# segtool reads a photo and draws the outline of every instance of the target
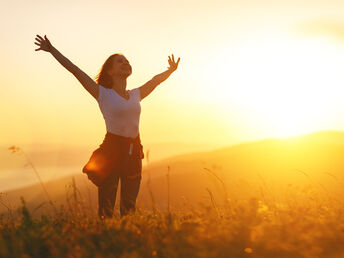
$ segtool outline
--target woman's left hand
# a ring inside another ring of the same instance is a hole
[[[169,58],[168,61],[169,65],[168,70],[171,70],[169,71],[174,72],[178,67],[178,63],[179,65],[180,58],[178,58],[177,62],[175,62],[173,53],[172,56],[167,57]]]

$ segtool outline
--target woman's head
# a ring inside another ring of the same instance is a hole
[[[106,60],[96,78],[97,83],[107,88],[112,88],[113,82],[113,78],[121,78],[125,79],[129,76],[130,76],[132,72],[132,68],[125,56],[121,54],[113,54]]]

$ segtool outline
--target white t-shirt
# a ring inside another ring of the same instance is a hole
[[[107,131],[111,133],[116,134],[121,136],[134,138],[138,136],[139,132],[139,122],[141,110],[140,101],[141,101],[140,92],[139,88],[129,90],[129,99],[127,100],[120,96],[115,90],[106,88],[100,85],[99,86],[99,95],[97,100],[101,111],[105,120],[106,126]]]

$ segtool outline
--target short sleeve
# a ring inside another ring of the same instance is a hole
[[[99,85],[99,92],[97,100],[99,104],[103,99],[104,94],[104,90],[105,90],[103,86]]]
[[[140,101],[141,101],[141,99],[140,88],[135,88],[130,91],[132,91],[132,95],[137,99]]]

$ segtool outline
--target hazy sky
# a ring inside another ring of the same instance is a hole
[[[116,1],[1,1],[0,18],[1,37],[0,116],[1,122],[0,145],[37,143],[83,145],[98,145],[105,135],[105,124],[96,101],[86,92],[76,79],[46,52],[35,52],[34,38],[36,34],[47,35],[54,46],[92,77],[96,75],[106,58],[113,53],[123,53],[133,65],[133,73],[128,80],[128,89],[138,87],[155,75],[165,70],[168,65],[167,58],[171,53],[181,57],[179,69],[142,102],[142,110],[140,130],[143,143],[178,141],[225,145],[250,140],[271,137],[282,137],[322,130],[344,130],[344,18],[344,1],[307,1],[303,0],[281,1]]]

